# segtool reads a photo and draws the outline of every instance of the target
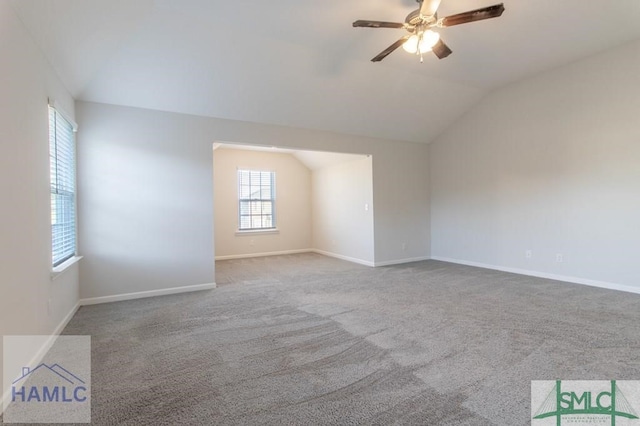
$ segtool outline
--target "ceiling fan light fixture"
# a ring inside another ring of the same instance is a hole
[[[426,30],[422,35],[422,39],[417,35],[412,35],[403,45],[403,49],[409,53],[415,54],[418,53],[418,48],[420,53],[425,53],[431,50],[433,46],[437,43],[440,38],[439,34],[431,30]]]
[[[415,54],[417,50],[418,41],[418,37],[417,35],[413,35],[405,42],[404,42],[402,46],[405,51],[412,54]]]
[[[424,46],[428,46],[428,50],[430,51],[435,44],[440,40],[440,34],[436,32],[431,30],[428,30],[423,33],[422,45]]]

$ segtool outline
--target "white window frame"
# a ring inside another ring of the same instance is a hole
[[[241,169],[237,169],[238,223],[238,233],[272,232],[277,230],[276,225],[276,176],[274,171],[249,169]],[[253,185],[252,178],[255,178],[255,174],[260,174],[260,180],[257,185]],[[271,206],[271,213],[263,213],[262,210],[266,204]],[[270,197],[263,197],[265,187],[270,188]],[[254,217],[262,218],[260,226],[255,226]],[[243,218],[249,217],[249,226],[243,226]],[[264,225],[264,218],[271,218],[271,225]],[[265,174],[269,174],[268,185],[265,184]],[[243,173],[246,180],[248,172],[248,186],[242,178]],[[249,209],[249,214],[244,213],[243,205]],[[258,207],[261,211],[258,213],[254,213]],[[253,195],[257,192],[259,195]]]
[[[76,202],[77,196],[76,173],[76,149],[75,134],[77,126],[67,115],[54,106],[49,104],[50,187],[51,199],[51,220],[52,252],[51,257],[53,278],[65,269],[80,259],[77,255],[77,225]]]

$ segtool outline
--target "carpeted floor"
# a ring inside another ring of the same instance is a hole
[[[268,425],[356,424],[487,425],[525,425],[530,423],[530,381],[536,379],[640,379],[640,296],[434,261],[377,268],[369,268],[314,254],[303,254],[216,262],[217,290],[82,307],[63,333],[92,335],[92,423],[99,425],[219,424]]]

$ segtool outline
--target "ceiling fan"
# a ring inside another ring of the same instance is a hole
[[[437,13],[441,0],[415,0],[421,5],[418,9],[410,13],[405,19],[405,23],[398,23],[381,21],[359,20],[353,22],[353,27],[378,28],[402,28],[410,32],[398,40],[371,60],[373,62],[379,62],[402,45],[405,51],[419,55],[422,63],[422,54],[431,50],[440,60],[450,55],[452,51],[440,38],[439,34],[431,28],[443,28],[501,16],[505,9],[503,3],[449,16],[442,18],[438,18]]]

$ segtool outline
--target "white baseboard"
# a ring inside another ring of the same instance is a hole
[[[376,265],[372,262],[360,259],[342,255],[317,249],[312,249],[311,251],[318,254],[324,255],[330,257],[336,258],[354,263],[372,267]]]
[[[389,261],[375,262],[375,266],[377,267],[382,266],[387,266],[401,264],[422,261],[429,260],[432,258],[428,256],[424,256],[422,257],[408,258],[392,260]]]
[[[372,267],[392,265],[427,260],[431,258],[428,256],[411,258],[399,259],[389,261],[377,262],[373,262],[348,256],[335,253],[323,250],[313,248],[311,249],[291,250],[274,252],[258,253],[236,255],[216,256],[214,260],[227,260],[271,256],[305,253],[311,252],[363,265]]]
[[[175,294],[191,292],[214,289],[216,288],[216,283],[209,283],[207,284],[203,284],[186,286],[138,292],[115,295],[90,298],[80,299],[80,305],[82,306],[106,303],[129,300],[151,297]]]
[[[80,303],[78,301],[74,306],[64,317],[56,327],[48,338],[32,357],[26,366],[32,367],[32,368],[40,364],[49,350],[53,345],[60,334],[61,333],[80,307]],[[11,396],[11,391],[8,389],[2,393],[2,400],[0,400],[0,414],[4,413],[5,401],[9,401]],[[2,387],[1,383],[0,387]]]
[[[640,294],[640,287],[631,286],[581,278],[575,277],[515,268],[499,266],[450,258],[434,256],[430,259],[441,261],[494,270],[536,277],[549,279],[601,288],[626,292]]]
[[[254,253],[248,254],[231,255],[217,256],[216,255],[215,260],[228,260],[248,258],[259,257],[272,256],[294,254],[313,252],[313,249],[297,249],[295,250],[289,250],[273,252]]]
[[[55,329],[54,328],[53,334],[57,336],[58,335],[62,332],[72,318],[81,306],[80,302],[78,301],[75,305],[70,311],[62,320]]]

